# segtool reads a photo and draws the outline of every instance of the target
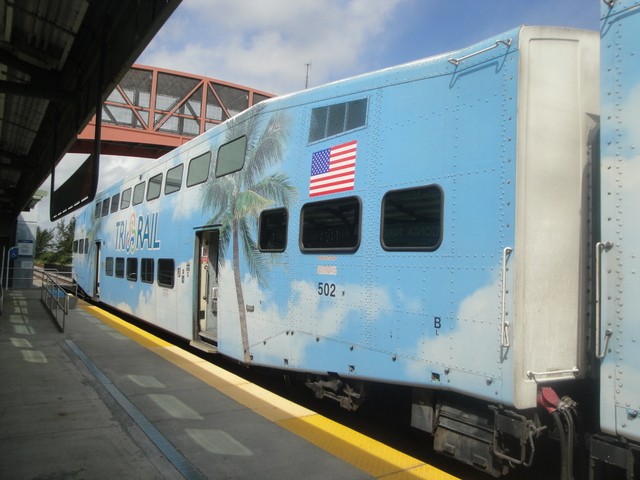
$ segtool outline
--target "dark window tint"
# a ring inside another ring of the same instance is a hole
[[[83,254],[84,252],[84,239],[80,239],[79,242],[78,250],[80,254]]]
[[[132,203],[134,206],[139,204],[143,202],[144,198],[145,182],[141,182],[134,187],[133,197],[133,201]]]
[[[211,153],[207,151],[206,153],[192,159],[189,164],[186,183],[188,188],[189,187],[205,182],[208,177],[210,165]]]
[[[102,204],[102,211],[101,213],[103,217],[107,215],[108,215],[109,211],[110,205],[109,199],[108,198],[104,200]]]
[[[73,253],[78,253],[78,240],[74,240],[73,245]]]
[[[301,238],[300,243],[302,251],[354,251],[358,248],[360,240],[360,200],[356,197],[351,197],[327,201],[310,203],[302,206],[301,219]]]
[[[120,194],[118,193],[111,198],[111,203],[110,212],[113,213],[118,211],[119,204],[120,198]]]
[[[259,229],[259,249],[262,251],[270,251],[279,252],[284,251],[286,247],[288,214],[285,208],[263,211],[260,216]]]
[[[96,218],[100,217],[101,213],[101,201],[97,201],[95,207],[94,218]]]
[[[314,108],[311,113],[311,119],[309,133],[309,142],[313,142],[364,126],[366,125],[367,107],[368,102],[367,98],[353,101],[336,104],[323,107]]]
[[[129,207],[131,198],[131,188],[128,188],[122,192],[121,202],[120,209],[125,209]]]
[[[131,281],[137,281],[138,263],[138,258],[129,257],[126,261],[126,278]]]
[[[124,276],[124,258],[118,256],[115,260],[115,276],[119,278],[123,278]]]
[[[147,201],[153,200],[159,197],[161,192],[162,178],[162,172],[150,178],[147,191],[147,198],[146,196]]]
[[[114,258],[112,257],[107,257],[105,261],[105,274],[108,276],[113,276],[114,270]]]
[[[153,283],[154,277],[154,260],[149,258],[142,258],[141,261],[141,270],[140,274],[141,276],[141,281],[145,283]]]
[[[164,193],[167,195],[179,191],[181,187],[182,182],[183,170],[183,164],[181,164],[168,170],[167,173]]]
[[[158,285],[166,287],[173,288],[174,284],[174,275],[175,263],[173,259],[159,259],[158,262],[158,278],[157,276]]]
[[[218,151],[216,166],[216,177],[220,177],[237,171],[241,170],[244,165],[247,141],[246,137],[243,136],[221,146]]]
[[[391,250],[436,250],[440,244],[442,239],[443,193],[439,186],[424,186],[424,187],[405,189],[388,192],[384,197],[382,203],[382,221],[381,242],[384,249]]]

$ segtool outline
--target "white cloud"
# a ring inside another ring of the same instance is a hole
[[[306,69],[305,64],[311,61],[310,85],[316,85],[368,70],[362,57],[372,54],[384,41],[383,34],[398,5],[409,0],[363,0],[318,2],[311,0],[225,1],[185,0],[139,59],[140,63],[209,76],[280,94],[292,92],[304,88]]]
[[[425,378],[432,364],[441,364],[467,370],[473,367],[475,371],[490,372],[497,368],[497,357],[479,355],[477,349],[468,347],[471,340],[475,345],[491,346],[496,345],[499,339],[499,299],[498,294],[501,282],[500,276],[496,273],[488,285],[480,288],[469,295],[462,301],[455,317],[456,326],[450,333],[444,332],[437,336],[424,337],[418,338],[415,344],[413,357],[425,360],[409,364],[410,377],[419,378]],[[495,351],[490,348],[486,351],[491,353]]]
[[[293,281],[290,286],[291,293],[287,304],[281,307],[273,301],[273,293],[260,287],[255,279],[246,274],[243,283],[243,291],[245,303],[255,306],[255,313],[249,313],[247,317],[249,340],[254,358],[258,363],[279,365],[283,358],[294,358],[297,365],[308,365],[310,361],[304,356],[311,351],[307,347],[316,341],[316,336],[337,340],[344,340],[344,330],[355,327],[349,320],[360,321],[363,305],[367,305],[367,309],[373,317],[390,308],[391,302],[387,291],[381,287],[367,287],[355,284],[344,285],[344,290],[349,292],[350,302],[346,303],[336,302],[329,306],[321,301],[316,284],[308,281]],[[228,355],[234,355],[242,359],[242,352],[237,303],[231,263],[227,262],[219,271],[219,325],[221,351]],[[285,332],[290,330],[296,332],[295,343]],[[322,319],[321,322],[302,321],[303,326],[299,325],[300,319]]]
[[[101,160],[100,176],[98,186],[98,191],[124,179],[139,170],[143,167],[155,161],[155,159],[141,158],[134,157],[104,156]]]

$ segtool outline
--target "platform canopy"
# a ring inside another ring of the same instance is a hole
[[[18,217],[21,211],[28,210],[34,202],[34,194],[94,114],[98,104],[105,99],[179,4],[181,0],[100,0],[0,0],[0,234]]]

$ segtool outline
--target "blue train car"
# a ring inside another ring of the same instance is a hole
[[[498,477],[515,465],[532,465],[535,440],[549,428],[561,441],[563,478],[570,478],[577,403],[566,395],[577,394],[582,402],[594,402],[599,393],[591,385],[600,378],[603,422],[602,457],[621,446],[610,438],[620,434],[633,441],[640,440],[625,418],[635,417],[638,383],[631,378],[615,396],[620,361],[631,362],[624,375],[637,376],[638,354],[604,354],[617,343],[632,351],[637,336],[610,332],[622,297],[613,291],[636,274],[616,265],[632,265],[637,230],[625,231],[627,259],[616,254],[622,221],[607,221],[623,195],[638,195],[638,189],[619,183],[620,153],[620,138],[629,139],[612,125],[603,127],[616,146],[599,161],[600,71],[598,33],[565,28],[521,27],[458,51],[264,101],[180,147],[148,167],[99,193],[95,203],[77,216],[73,261],[79,285],[89,296],[189,340],[198,346],[244,362],[299,374],[318,397],[327,397],[354,411],[366,397],[370,382],[405,385],[413,390],[411,425],[434,436],[434,448]],[[603,36],[639,16],[630,2],[604,7]],[[599,178],[616,190],[600,207]],[[596,282],[594,269],[611,273]],[[609,77],[602,91],[620,85]],[[633,102],[633,86],[625,94]],[[624,305],[637,312],[633,301]]]
[[[597,245],[598,294],[596,323],[597,355],[600,360],[600,424],[607,437],[593,439],[593,450],[599,460],[613,464],[623,469],[639,463],[640,421],[640,327],[638,316],[640,310],[640,268],[640,225],[636,216],[640,205],[640,62],[637,54],[640,43],[640,6],[637,0],[619,0],[602,5],[601,31],[602,41],[602,101],[600,190],[601,206],[600,222],[601,240]],[[617,440],[613,446],[611,439]]]

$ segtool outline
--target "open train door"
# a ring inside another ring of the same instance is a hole
[[[212,353],[217,352],[218,328],[217,310],[218,290],[218,266],[219,230],[196,231],[195,247],[197,262],[196,289],[194,328],[194,338],[191,344],[196,347]]]
[[[100,270],[101,252],[101,241],[95,241],[95,266],[94,270],[95,274],[92,297],[96,300],[99,300],[100,286],[100,276],[101,268]],[[88,243],[87,246],[88,249]]]

